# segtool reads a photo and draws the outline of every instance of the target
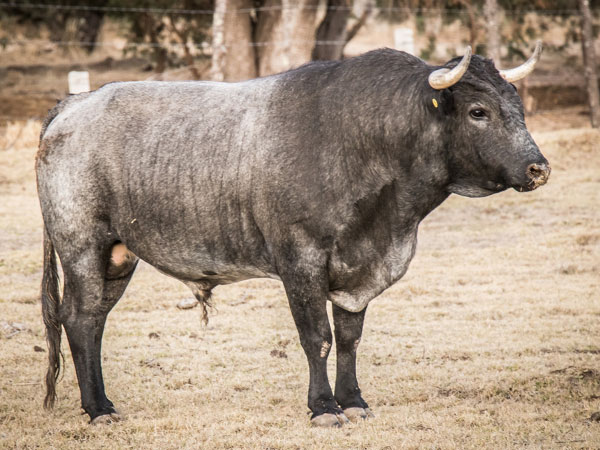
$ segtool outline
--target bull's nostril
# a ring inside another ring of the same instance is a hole
[[[541,175],[541,171],[542,172],[538,166],[534,164],[533,164],[528,167],[528,174],[530,178],[536,178]]]
[[[527,176],[532,180],[542,180],[547,178],[549,174],[550,168],[545,164],[530,164],[527,168]]]

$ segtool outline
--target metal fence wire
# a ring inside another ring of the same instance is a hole
[[[5,53],[0,66],[0,97],[15,94],[15,88],[9,88],[8,71],[20,71],[22,64],[12,63],[7,55],[28,54],[37,55],[24,65],[44,64],[48,51],[59,47],[65,49],[65,55],[69,55],[69,49],[107,49],[98,54],[118,59],[117,53],[147,57],[143,52],[161,48],[173,53],[180,66],[185,66],[180,60],[183,53],[190,50],[198,64],[201,58],[209,58],[214,48],[209,35],[202,41],[162,38],[157,42],[152,42],[100,35],[100,41],[90,41],[75,39],[43,39],[17,33],[10,34],[8,26],[0,31],[0,57]],[[316,10],[323,16],[327,10],[342,10],[362,13],[358,8],[369,8],[369,14],[392,24],[401,23],[398,17],[411,18],[415,31],[415,44],[419,38],[419,50],[416,54],[424,59],[429,60],[422,52],[432,50],[431,39],[442,39],[441,33],[436,34],[430,28],[434,22],[446,25],[457,19],[457,26],[443,29],[443,35],[454,42],[448,46],[459,47],[469,41],[468,11],[464,8],[428,8],[376,7],[374,0],[358,6],[329,6],[325,5],[281,4],[228,10],[225,14],[256,14],[260,12],[281,12],[307,9]],[[46,11],[50,14],[57,11],[71,11],[74,19],[86,12],[98,12],[117,16],[121,15],[152,14],[157,18],[170,16],[210,16],[216,12],[211,9],[188,9],[120,6],[99,6],[92,4],[69,4],[24,3],[13,1],[0,1],[0,20],[9,21],[12,8]],[[534,9],[530,7],[518,10],[503,10],[505,29],[519,23],[525,33],[525,40],[515,45],[525,47],[528,38],[525,23],[533,18],[533,23],[555,23],[564,28],[577,29],[581,16],[578,9]],[[536,87],[536,83],[545,86],[560,86],[563,90],[569,88],[578,89],[583,83],[583,73],[575,67],[580,67],[581,57],[579,44],[571,38],[570,45],[555,45],[551,50],[570,63],[565,65],[566,69],[555,73],[539,73],[530,87]],[[39,75],[44,77],[45,85],[36,82],[32,85],[20,84],[18,95],[28,95],[28,100],[56,95],[62,97],[66,88],[66,81],[61,70],[55,68]],[[221,46],[230,49],[247,46],[259,48],[277,44],[290,49],[295,46],[343,46],[348,41],[295,39],[292,33],[286,40],[242,41],[226,42]],[[85,69],[90,61],[69,56],[71,66],[82,66],[71,70]],[[0,122],[15,118],[4,108],[0,106]],[[600,8],[593,11],[596,24],[600,16]],[[439,54],[444,53],[444,42],[440,41],[441,45]],[[542,28],[537,27],[538,36],[546,31]],[[482,18],[477,16],[478,26],[482,26]],[[427,23],[423,31],[423,22]],[[430,48],[426,48],[429,39]],[[210,23],[210,18],[204,22]]]

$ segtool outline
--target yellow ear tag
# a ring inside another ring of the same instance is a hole
[[[438,103],[436,99],[434,99],[436,98],[432,99],[433,106],[436,108],[438,108]]]

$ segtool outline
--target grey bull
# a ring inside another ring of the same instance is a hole
[[[311,373],[308,400],[314,425],[336,426],[372,415],[359,389],[356,374],[356,355],[368,303],[404,275],[414,254],[419,222],[452,193],[474,197],[488,195],[510,188],[529,192],[547,181],[551,169],[525,127],[522,103],[511,82],[528,74],[540,55],[539,44],[531,60],[514,69],[499,72],[490,60],[468,53],[437,68],[405,53],[382,48],[345,61],[311,63],[281,74],[237,83],[187,82],[115,82],[90,93],[67,97],[51,111],[43,126],[36,165],[39,197],[45,226],[42,304],[49,348],[46,407],[54,406],[60,363],[61,327],[65,327],[80,387],[82,406],[94,424],[121,418],[105,394],[101,365],[101,341],[107,315],[122,295],[140,259],[189,286],[200,303],[206,305],[214,286],[255,277],[267,277],[282,280]],[[325,308],[332,301],[338,369],[333,393],[325,370],[333,338]],[[60,299],[56,253],[64,271],[64,293]]]

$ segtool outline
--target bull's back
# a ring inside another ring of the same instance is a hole
[[[77,216],[85,215],[106,220],[115,236],[139,256],[165,271],[181,278],[193,278],[201,268],[213,272],[247,272],[246,276],[263,275],[271,269],[263,240],[252,213],[252,178],[261,176],[259,161],[264,159],[254,142],[256,134],[262,132],[258,116],[268,100],[268,82],[263,81],[261,85],[190,82],[174,83],[147,82],[110,84],[88,95],[71,97],[48,125],[41,142],[41,150],[37,168],[40,199],[45,220],[58,207],[64,210],[63,222],[81,223]]]

